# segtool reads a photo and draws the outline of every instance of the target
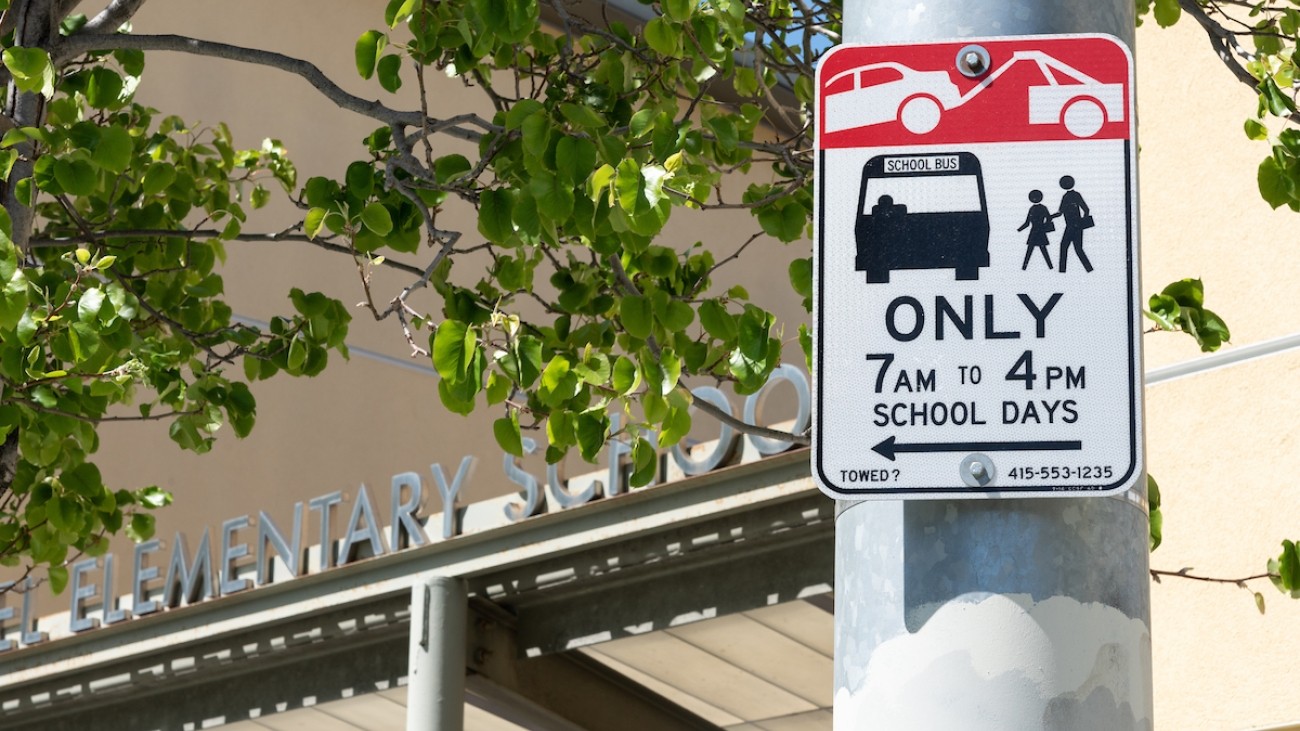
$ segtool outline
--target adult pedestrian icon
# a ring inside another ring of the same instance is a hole
[[[1141,310],[1137,281],[1131,55],[1116,39],[1103,36],[1039,36],[893,46],[838,46],[824,56],[818,71],[814,349],[813,472],[823,492],[841,498],[989,497],[1112,494],[1134,485],[1142,473],[1139,345]],[[973,48],[989,63],[962,68],[960,53]]]
[[[1064,274],[1067,270],[1069,251],[1073,250],[1087,272],[1091,272],[1093,268],[1083,248],[1083,231],[1095,225],[1086,203],[1080,193],[1075,188],[1074,177],[1067,175],[1060,179],[1060,186],[1065,192],[1058,207],[1058,215],[1064,216],[1065,230],[1060,244],[1059,271]]]

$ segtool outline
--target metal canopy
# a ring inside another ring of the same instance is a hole
[[[825,728],[829,720],[830,614],[801,597],[823,597],[833,580],[832,533],[834,503],[819,495],[808,478],[806,451],[799,451],[527,520],[502,529],[462,537],[0,655],[0,718],[6,728],[198,729],[238,723],[238,728],[367,729],[357,719],[396,717],[404,700],[410,587],[424,575],[464,576],[474,596],[466,639],[469,670],[467,728],[601,728],[612,717],[625,729]]]

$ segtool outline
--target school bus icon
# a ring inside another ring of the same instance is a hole
[[[977,280],[980,269],[989,265],[990,224],[980,163],[976,156],[968,151],[917,155],[881,155],[872,158],[864,165],[855,225],[856,252],[855,270],[865,272],[867,283],[889,282],[891,271],[910,269],[953,269],[957,280]]]

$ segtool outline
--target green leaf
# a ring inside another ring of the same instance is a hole
[[[614,168],[608,164],[604,164],[592,173],[588,181],[588,195],[594,202],[599,203],[601,198],[611,193],[609,189],[610,182],[614,179],[616,172]]]
[[[48,570],[48,577],[50,586],[53,593],[57,595],[62,593],[66,587],[69,577],[68,569],[64,566],[50,566]]]
[[[110,108],[116,106],[120,100],[124,87],[123,79],[120,75],[108,68],[98,67],[91,71],[85,94],[88,104],[92,107],[100,109]]]
[[[306,361],[307,355],[307,346],[301,337],[295,336],[290,342],[287,359],[287,366],[289,371],[299,371]]]
[[[629,124],[629,133],[631,138],[635,139],[639,138],[649,131],[654,128],[655,120],[659,112],[656,108],[648,107],[640,110],[633,115]]]
[[[150,165],[146,171],[141,181],[142,193],[147,196],[157,195],[167,188],[175,180],[175,168],[171,164],[163,162],[157,162]]]
[[[421,4],[421,0],[390,0],[385,12],[385,20],[390,28],[394,28],[401,23],[409,20],[414,13],[417,6]]]
[[[726,116],[720,116],[709,120],[707,124],[714,134],[716,140],[723,150],[730,151],[735,149],[739,142],[738,132],[732,119]]]
[[[125,533],[134,542],[139,543],[148,540],[153,537],[155,530],[155,516],[145,513],[135,513],[132,517],[130,523],[126,529]]]
[[[53,96],[54,71],[47,52],[40,48],[12,47],[4,50],[2,56],[4,65],[9,69],[19,89],[26,92],[37,92],[47,97]]]
[[[1296,111],[1295,103],[1287,93],[1282,90],[1271,76],[1266,76],[1258,88],[1270,113],[1276,116],[1285,116]]]
[[[99,314],[105,299],[104,294],[99,288],[90,288],[83,293],[78,302],[78,317],[81,322],[90,322],[96,320]]]
[[[118,60],[126,74],[133,77],[140,77],[143,72],[145,64],[145,59],[144,52],[136,49],[117,49],[113,53],[114,58]]]
[[[509,378],[517,383],[521,388],[529,388],[535,383],[540,374],[542,366],[542,344],[537,338],[527,335],[521,335],[517,340],[512,352],[499,352],[495,357],[497,363]]]
[[[1160,509],[1161,501],[1159,488],[1154,478],[1147,475],[1147,487],[1149,510],[1149,551],[1157,550],[1162,541],[1163,516]]]
[[[1257,183],[1262,198],[1274,209],[1290,202],[1293,196],[1293,182],[1290,177],[1278,164],[1274,156],[1268,156],[1260,163],[1257,173]]]
[[[567,120],[578,127],[588,130],[597,130],[606,126],[605,120],[590,107],[585,105],[580,105],[566,102],[560,104],[560,111]]]
[[[441,377],[454,382],[461,380],[467,369],[473,354],[472,349],[476,342],[473,330],[465,323],[453,320],[444,320],[435,332],[432,345],[432,359],[435,367]]]
[[[747,306],[745,312],[740,319],[739,328],[739,347],[742,354],[749,359],[757,361],[763,359],[767,348],[768,333],[771,323],[771,316],[752,306]]]
[[[681,22],[689,19],[698,0],[662,0],[661,5],[666,16],[675,21]]]
[[[395,93],[401,86],[402,82],[400,77],[401,57],[390,53],[379,60],[377,66],[377,76],[382,87],[390,93]]]
[[[451,154],[437,158],[434,164],[435,177],[441,183],[446,183],[462,173],[470,171],[473,167],[464,155],[456,154]]]
[[[140,504],[153,509],[161,508],[171,504],[174,498],[171,493],[156,486],[148,486],[137,491],[136,495]]]
[[[572,214],[575,202],[573,186],[560,181],[553,175],[546,173],[538,173],[533,175],[528,185],[528,192],[536,199],[539,213],[545,218],[558,222],[566,221]]]
[[[250,194],[251,205],[255,209],[259,209],[264,207],[270,202],[270,192],[263,186],[259,184],[254,186]]]
[[[614,389],[621,395],[634,391],[639,385],[641,381],[640,373],[635,362],[624,356],[619,356],[613,365],[611,383]]]
[[[664,327],[666,331],[670,333],[683,331],[693,323],[695,315],[693,308],[662,291],[658,291],[652,299],[652,303],[655,317]]]
[[[653,325],[653,307],[649,298],[642,296],[625,296],[620,304],[620,318],[626,331],[632,336],[643,340],[648,338],[651,334]]]
[[[355,45],[355,60],[357,71],[362,78],[369,79],[374,73],[378,55],[386,43],[386,37],[383,33],[373,30],[368,30],[359,36]]]
[[[798,240],[802,237],[807,218],[807,211],[799,202],[790,201],[779,204],[774,204],[757,209],[756,212],[760,225],[766,233],[786,243]]]
[[[557,142],[555,169],[560,179],[571,189],[576,185],[587,179],[595,166],[597,153],[595,145],[587,139],[568,136],[564,136]]]
[[[648,21],[644,29],[644,39],[651,49],[664,56],[675,57],[680,55],[681,40],[680,31],[669,21],[661,17],[657,17]]]
[[[562,356],[557,355],[548,364],[542,374],[542,385],[546,388],[554,390],[560,387],[564,378],[570,371],[570,365],[568,360]]]
[[[509,415],[495,420],[493,424],[493,432],[498,444],[506,453],[519,457],[524,456],[520,429],[517,412],[511,411]]]
[[[602,413],[594,412],[586,412],[576,415],[575,434],[582,457],[589,462],[596,462],[605,443],[608,433],[610,423],[609,418]]]
[[[638,438],[634,444],[631,453],[633,465],[633,471],[629,478],[629,484],[633,487],[642,487],[651,483],[657,471],[658,454],[652,445],[643,438]]]
[[[504,402],[511,392],[512,386],[509,379],[496,372],[491,372],[488,377],[485,388],[485,393],[488,405],[494,405]]]
[[[390,213],[384,205],[378,202],[371,202],[365,206],[360,215],[361,220],[365,227],[379,236],[387,236],[393,231],[393,223]]]
[[[658,439],[658,447],[665,448],[675,445],[679,442],[689,433],[692,422],[689,411],[689,404],[678,392],[674,392],[670,401],[671,407],[665,419],[663,420]]]
[[[124,172],[129,165],[134,151],[133,143],[127,131],[121,127],[113,126],[100,128],[101,135],[92,155],[92,161],[110,172],[119,173]]]
[[[83,160],[71,160],[59,159],[54,164],[54,174],[55,178],[66,193],[77,196],[88,196],[97,189],[97,174],[94,168],[90,163]]]
[[[311,208],[307,213],[304,220],[304,231],[310,239],[314,239],[321,229],[324,223],[327,213],[326,209],[317,207],[318,208]]]
[[[1154,15],[1158,24],[1161,28],[1172,26],[1179,20],[1182,11],[1178,0],[1154,0]]]
[[[514,234],[512,218],[513,199],[510,192],[506,190],[483,190],[480,195],[480,203],[478,219],[478,228],[481,234],[490,241],[497,243],[506,243]]]
[[[1279,590],[1289,594],[1294,598],[1300,598],[1300,557],[1297,553],[1297,545],[1289,540],[1284,540],[1282,544],[1283,550],[1279,557],[1269,562],[1269,572],[1274,575],[1272,581]]]
[[[705,331],[715,338],[727,342],[736,337],[738,330],[735,317],[727,312],[725,305],[716,300],[707,300],[699,305],[699,316]]]
[[[589,355],[583,360],[572,365],[572,371],[586,382],[595,385],[602,385],[610,379],[612,372],[612,368],[609,358],[602,353],[596,352]]]
[[[791,261],[788,272],[791,284],[796,293],[803,297],[808,298],[812,297],[812,274],[813,270],[811,256]]]
[[[1202,280],[1198,278],[1187,278],[1169,284],[1162,290],[1162,294],[1172,298],[1181,306],[1185,307],[1200,308],[1204,303],[1204,289]]]
[[[28,312],[28,281],[22,268],[18,266],[16,253],[13,245],[7,241],[0,241],[0,329],[7,330],[17,327],[20,321]]]
[[[805,365],[810,372],[813,367],[811,330],[806,323],[801,323],[799,329],[799,340],[801,348],[805,357]]]

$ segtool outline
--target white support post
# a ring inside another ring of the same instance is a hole
[[[1145,478],[1134,491],[1118,497],[950,501],[944,500],[840,502],[836,522],[835,693],[835,731],[961,729],[965,731],[1125,729],[1146,731],[1153,727]],[[881,44],[948,40],[966,37],[1060,33],[1109,33],[1133,46],[1134,8],[1133,0],[844,0],[844,42]]]
[[[412,590],[406,731],[461,731],[464,722],[466,660],[465,655],[467,624],[467,589],[463,579],[439,576],[417,583]]]

